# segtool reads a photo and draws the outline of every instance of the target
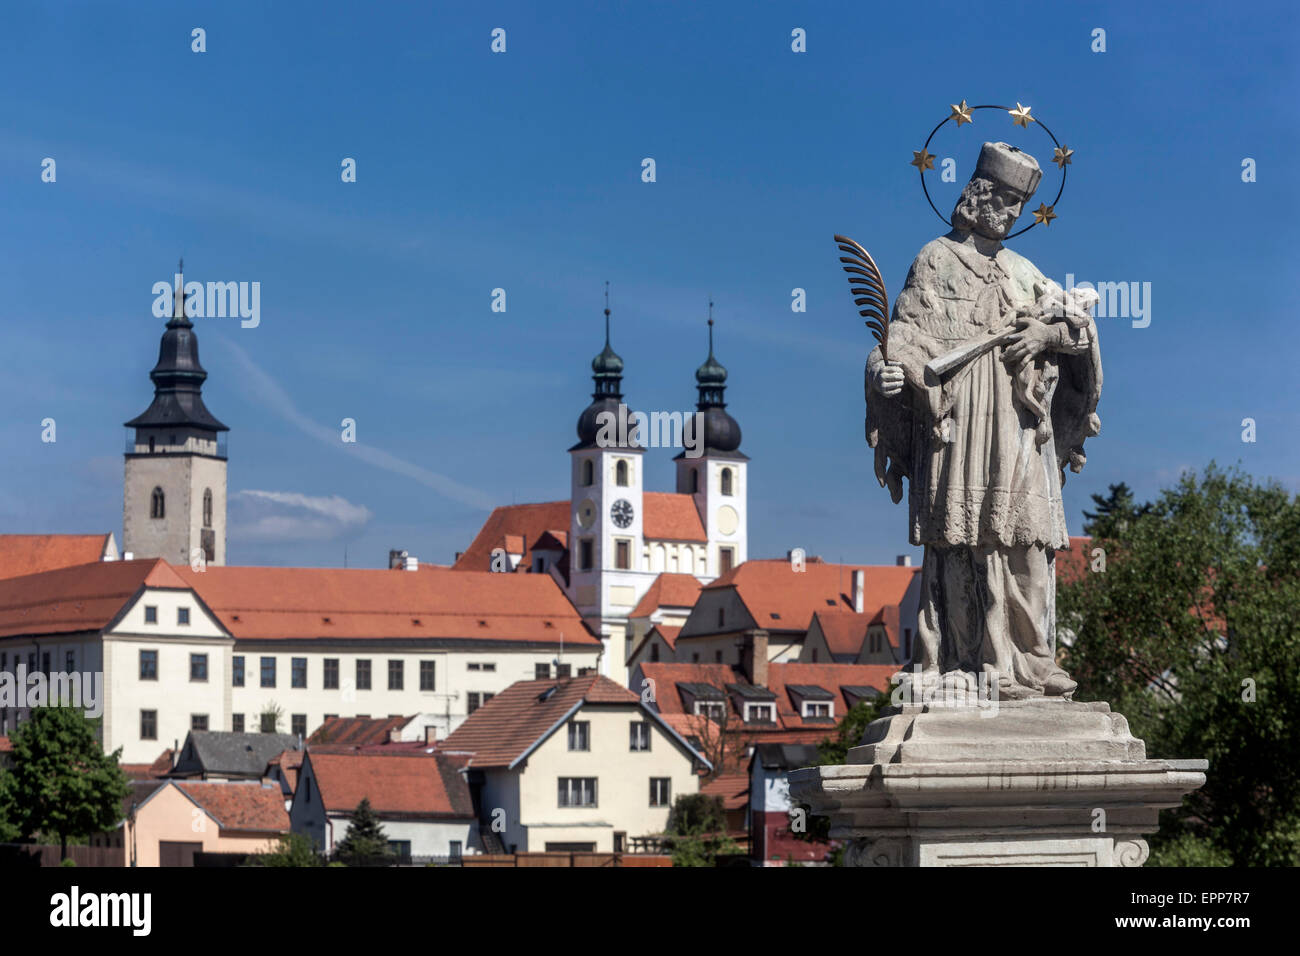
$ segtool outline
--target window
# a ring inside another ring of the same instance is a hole
[[[305,737],[307,733],[307,716],[304,714],[293,714],[291,717],[291,734]]]
[[[326,689],[339,689],[339,659],[324,659],[323,666],[323,687]]]
[[[762,704],[745,704],[745,718],[746,722],[774,722],[774,705],[767,703]]]
[[[582,462],[581,471],[581,486],[591,486],[594,482],[594,468],[592,460],[587,459]]]
[[[209,719],[207,714],[191,714],[191,731],[198,731],[203,732],[208,730]]]
[[[720,722],[724,719],[726,711],[726,706],[724,702],[718,701],[696,701],[694,705],[694,710],[695,714],[711,717],[713,719]]]
[[[535,679],[550,679],[550,663],[535,663]]]
[[[436,688],[436,661],[421,660],[419,667],[419,689],[422,691],[434,691]]]
[[[449,859],[456,862],[462,858],[462,841],[457,840],[453,840],[449,842]]]
[[[645,752],[650,750],[650,730],[648,721],[632,721],[630,725],[630,752]]]
[[[819,652],[817,648],[811,648],[811,662],[816,663],[819,661]]]
[[[205,489],[203,496],[202,514],[203,528],[212,528],[213,499],[211,489]]]
[[[232,724],[231,728],[233,733],[243,733],[245,730],[245,718],[243,714],[232,714],[231,723]]]
[[[275,733],[277,729],[277,718],[275,712],[265,712],[260,715],[260,731],[263,733]]]
[[[631,542],[626,539],[617,539],[615,543],[615,568],[622,570],[630,570],[630,554]]]
[[[274,688],[276,685],[276,658],[272,656],[265,656],[260,658],[260,686],[264,688]]]
[[[670,805],[671,779],[667,778],[650,778],[650,795],[649,806],[654,807],[665,807]]]
[[[720,479],[721,494],[728,496],[733,495],[733,476],[731,468],[723,468],[721,472]]]
[[[828,701],[806,701],[803,705],[803,717],[816,717],[825,718],[832,717],[832,703]]]
[[[388,662],[388,690],[402,690],[404,682],[403,665],[403,661],[399,660],[391,659]]]
[[[156,448],[156,438],[151,436],[148,440],[148,448],[150,453],[154,453]]]
[[[485,705],[495,694],[488,692],[469,692],[467,695],[467,715],[472,714],[483,705]]]
[[[719,649],[715,651],[715,663],[722,663],[723,657],[723,650]]]
[[[725,625],[725,608],[719,607],[718,610],[718,618],[717,622],[719,629]]]
[[[596,790],[596,778],[568,778],[560,777],[558,781],[558,807],[593,807],[597,805]]]
[[[588,538],[580,540],[579,565],[579,570],[591,570],[593,566],[594,554],[594,547],[592,539]]]
[[[241,655],[236,655],[232,657],[232,686],[237,687],[241,687],[245,686],[245,658]]]
[[[165,516],[165,496],[163,490],[159,487],[155,487],[152,492],[151,497],[151,507],[150,514],[152,519],[163,519]],[[153,441],[151,438],[151,452],[152,450]]]
[[[568,728],[568,750],[573,751],[590,751],[590,733],[588,721],[570,721]]]
[[[725,574],[733,568],[734,562],[734,548],[730,547],[719,547],[719,575]]]
[[[291,659],[291,687],[296,688],[307,688],[307,659],[302,657],[296,657]]]
[[[75,651],[67,651],[65,655],[65,671],[70,673],[75,671]]]
[[[177,610],[177,625],[190,625],[190,609],[187,607],[179,607]]]
[[[157,740],[157,710],[141,710],[140,715],[140,736],[142,740]]]
[[[495,672],[496,668],[496,663],[474,662],[467,663],[467,670],[474,671]]]
[[[616,484],[619,486],[629,486],[628,462],[625,460],[620,460],[616,462],[615,474]]]
[[[208,679],[208,655],[205,653],[190,653],[190,682],[206,682]]]
[[[653,662],[660,662],[660,647],[658,641],[654,641],[651,645],[650,652],[650,660]]]
[[[146,624],[157,624],[157,606],[145,606],[144,611],[144,619]]]
[[[571,677],[571,665],[567,663],[556,663],[556,679],[565,679]]]
[[[360,659],[356,661],[355,672],[355,679],[356,689],[361,690],[371,690],[371,661],[368,659]]]
[[[141,650],[139,653],[139,679],[156,681],[158,678],[157,674],[158,662],[158,650]]]
[[[407,840],[389,840],[387,843],[389,852],[401,862],[408,862],[411,858],[411,841]]]
[[[51,671],[51,656],[50,652],[43,652],[41,656],[42,666],[42,672],[47,675],[49,675]]]

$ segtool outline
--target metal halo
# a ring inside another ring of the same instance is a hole
[[[949,219],[939,212],[928,191],[924,175],[924,169],[918,167],[922,188],[928,203],[939,218],[950,228],[954,228]],[[940,129],[955,118],[949,115],[932,130],[923,146],[923,151],[928,151],[928,145]],[[1054,208],[1063,193],[1067,172],[1067,164],[1061,166],[1061,183],[1055,198],[1049,206]],[[968,107],[970,111],[989,109],[1011,112],[1006,106],[986,104]],[[1004,241],[1020,235],[1040,224],[1036,221],[1010,234],[998,241]],[[1051,138],[1055,147],[1059,149],[1061,145],[1049,128],[1034,116],[1033,122],[1037,123]]]

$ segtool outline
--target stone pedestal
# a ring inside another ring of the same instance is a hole
[[[791,801],[810,805],[814,813],[831,817],[831,838],[851,840],[845,854],[846,865],[864,866],[1141,866],[1149,853],[1144,836],[1158,829],[1158,813],[1205,783],[1205,760],[1148,760],[1143,742],[1130,734],[1126,719],[1103,703],[1076,703],[1058,698],[1038,699],[988,703],[988,707],[911,704],[890,707],[868,727],[861,745],[851,750],[848,765],[796,769],[790,776]]]

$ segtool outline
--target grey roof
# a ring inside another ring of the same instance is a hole
[[[786,689],[807,700],[834,700],[834,694],[820,686],[814,685],[787,684]]]
[[[192,731],[187,737],[179,758],[170,776],[214,775],[261,777],[271,758],[284,751],[298,749],[298,737],[288,734],[219,732],[215,731]]]
[[[841,690],[859,698],[870,699],[879,695],[880,691],[876,688],[866,685],[842,685]]]
[[[677,682],[678,690],[685,691],[698,699],[707,700],[725,700],[725,695],[722,690],[710,684],[691,682]]]
[[[818,746],[810,744],[786,744],[758,744],[755,749],[754,759],[759,760],[764,768],[773,769],[794,769],[816,765]]]
[[[768,688],[750,684],[741,684],[726,684],[728,691],[746,700],[754,700],[767,701],[776,699],[776,694]]]

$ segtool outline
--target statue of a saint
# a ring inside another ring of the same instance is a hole
[[[1061,495],[1065,465],[1077,472],[1083,463],[1082,441],[1099,430],[1096,408],[1102,381],[1096,326],[1089,313],[1096,293],[1065,292],[1026,259],[1001,245],[1043,176],[1033,156],[1004,143],[984,143],[976,167],[952,214],[952,231],[922,247],[893,308],[884,357],[879,346],[869,356],[866,372],[869,441],[877,448],[877,473],[897,502],[907,479],[911,542],[924,548],[918,631],[911,662],[926,691],[955,673],[996,682],[999,698],[1070,697],[1077,685],[1055,661],[1055,552],[1070,547]]]

